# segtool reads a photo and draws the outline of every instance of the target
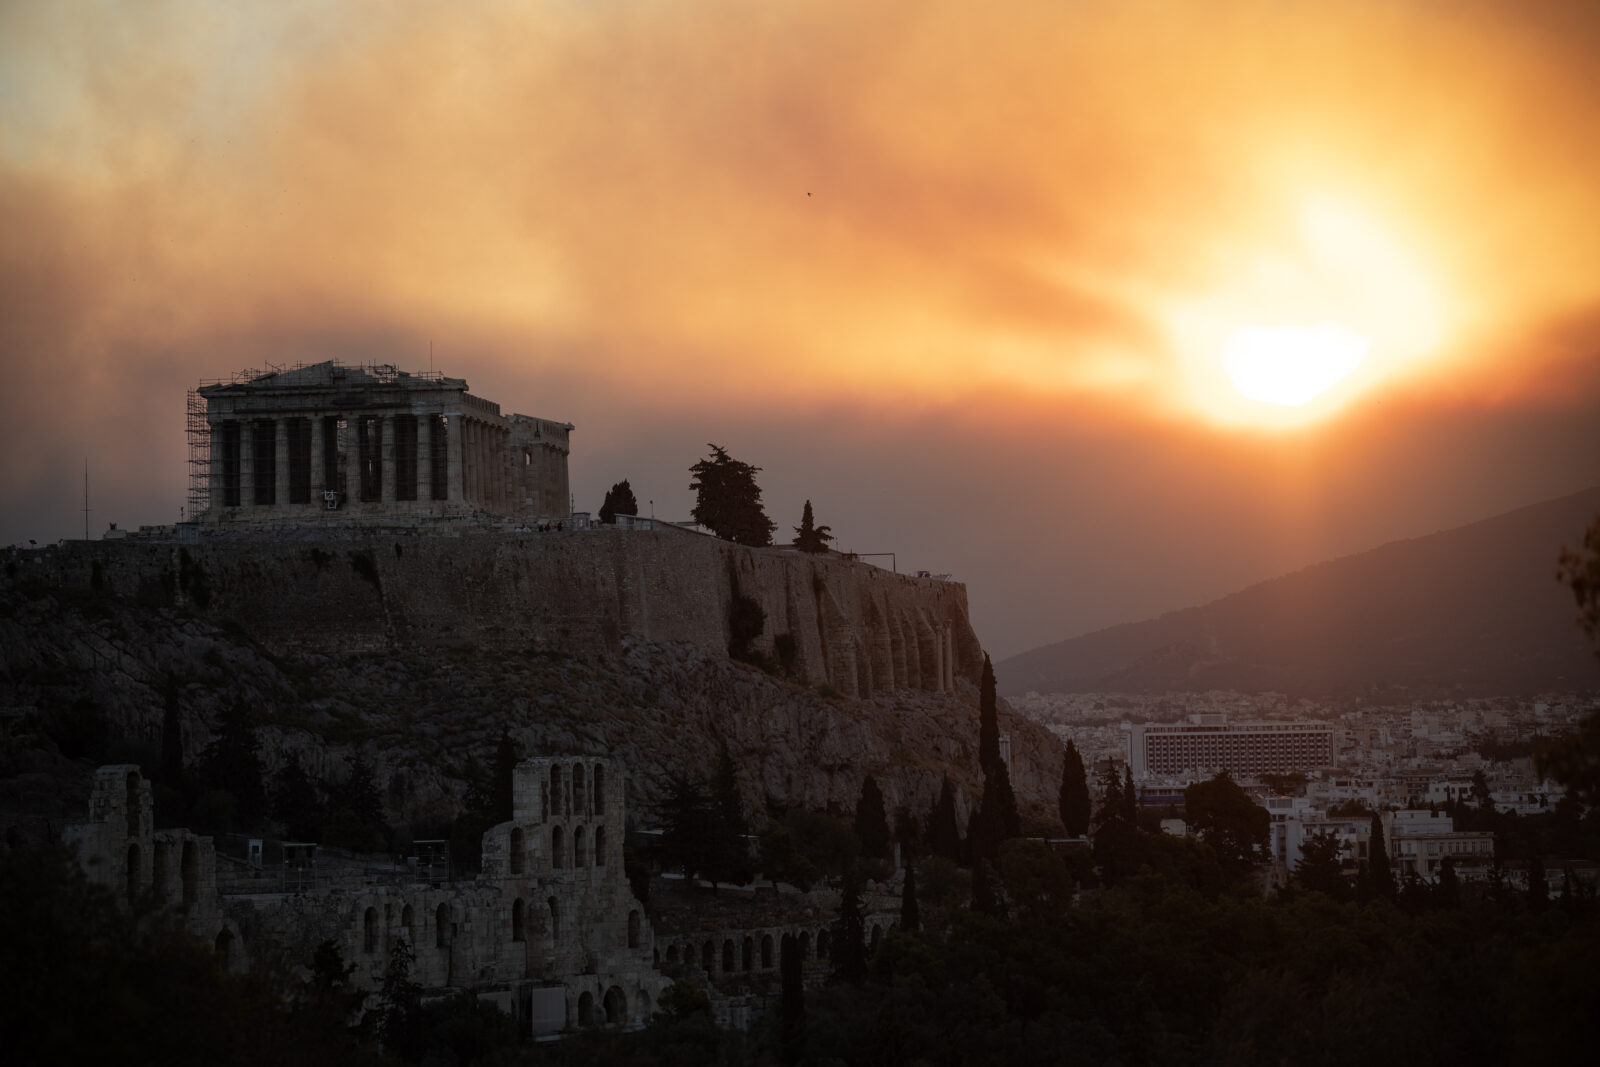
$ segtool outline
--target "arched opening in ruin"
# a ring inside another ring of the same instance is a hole
[[[519,897],[514,901],[511,914],[512,938],[513,942],[522,942],[526,941],[525,930],[525,908],[524,901]]]
[[[816,942],[817,959],[824,960],[828,959],[830,955],[831,941],[829,932],[827,930],[819,931]]]
[[[735,946],[732,939],[726,939],[723,944],[721,957],[722,969],[723,973],[732,973],[735,969]]]
[[[606,991],[604,998],[605,1022],[608,1027],[621,1027],[627,1019],[625,996],[619,987],[613,986]]]
[[[761,968],[770,970],[773,966],[773,941],[771,935],[763,935],[761,942]]]
[[[796,947],[799,955],[799,959],[803,962],[808,959],[811,953],[811,936],[809,931],[801,931],[796,938]]]
[[[640,947],[641,931],[641,915],[636,909],[629,912],[627,923],[627,948],[634,949]]]
[[[218,957],[221,965],[225,971],[231,971],[234,967],[235,937],[232,931],[225,926],[218,934],[214,942],[214,950]]]
[[[563,802],[564,797],[562,783],[561,766],[552,764],[549,772],[550,806],[556,817],[560,817],[566,814],[566,807]]]
[[[551,862],[552,868],[559,869],[564,866],[564,835],[563,828],[558,825],[551,828]]]
[[[701,957],[702,959],[702,968],[709,974],[714,971],[715,959],[715,948],[713,942],[707,940],[702,947]]]
[[[594,1025],[593,995],[586,991],[581,993],[578,1002],[578,1022],[580,1026],[590,1026]]]
[[[641,989],[638,994],[638,1003],[640,1018],[649,1019],[651,1014],[651,1000],[648,992]]]
[[[525,865],[525,850],[524,835],[521,827],[514,827],[510,834],[508,846],[509,852],[509,870],[512,875],[520,875],[524,873]]]
[[[450,941],[451,912],[448,904],[441,902],[436,911],[436,948],[443,949],[448,948]]]
[[[401,925],[406,935],[408,941],[414,941],[413,933],[414,915],[412,906],[408,904],[402,908],[401,917]]]
[[[595,827],[594,833],[593,854],[593,862],[595,866],[605,866],[605,827]]]
[[[755,942],[753,938],[748,936],[743,939],[741,957],[741,970],[748,972],[754,969]]]
[[[579,763],[573,765],[571,772],[572,778],[573,808],[581,816],[587,814],[587,806],[585,802],[584,788],[585,778],[583,765]]]
[[[593,801],[594,809],[597,815],[603,815],[605,810],[605,770],[603,766],[597,765],[593,768],[592,777]]]
[[[882,939],[882,930],[881,926],[874,924],[871,929],[868,950],[869,954],[875,953]]]
[[[185,841],[180,856],[180,868],[182,903],[187,906],[196,904],[198,896],[198,850],[194,841]]]
[[[139,790],[140,777],[136,771],[130,771],[126,777],[126,791],[125,800],[127,836],[136,838],[140,833]]]
[[[550,817],[550,791],[548,783],[542,783],[540,791],[541,805],[541,822],[547,822]]]
[[[126,890],[129,900],[135,899],[140,889],[141,881],[140,863],[141,861],[139,845],[135,843],[129,846],[127,853],[126,871],[127,879]]]
[[[574,850],[574,868],[581,868],[587,865],[585,832],[585,828],[581,825],[575,828],[573,836]]]
[[[550,925],[553,944],[559,942],[561,934],[560,929],[560,913],[558,900],[553,896],[548,899],[547,903],[550,915]]]
[[[377,913],[374,907],[365,908],[363,919],[363,952],[370,954],[377,951],[378,931]]]
[[[667,951],[666,963],[674,965],[679,962],[679,951],[677,945],[670,945]]]

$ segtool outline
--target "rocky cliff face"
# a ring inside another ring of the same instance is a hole
[[[500,732],[508,729],[525,753],[619,756],[632,774],[630,805],[646,822],[671,776],[704,777],[724,743],[735,758],[747,807],[852,810],[865,773],[875,774],[890,806],[926,812],[945,773],[976,794],[977,674],[982,658],[960,585],[897,576],[859,564],[740,547],[678,533],[601,532],[586,534],[349,540],[302,543],[123,544],[11,556],[0,598],[0,637],[6,668],[0,699],[19,724],[50,725],[96,715],[121,745],[157,754],[167,694],[176,694],[189,759],[204,749],[220,709],[234,702],[256,709],[269,774],[293,752],[312,773],[337,779],[347,753],[359,747],[377,769],[391,817],[420,824],[447,818],[460,804],[469,762],[487,765]],[[1050,820],[1061,758],[1055,738],[1002,706],[1002,728],[1012,735],[1013,780],[1022,808]],[[735,596],[760,603],[767,623],[754,648],[769,660],[769,671],[728,658],[729,615]],[[785,670],[781,635],[792,636]]]

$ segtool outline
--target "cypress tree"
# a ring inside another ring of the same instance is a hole
[[[724,881],[734,884],[746,884],[752,875],[746,841],[748,830],[744,817],[737,781],[736,768],[725,742],[720,747],[718,762],[712,785],[711,862],[709,873],[714,881]]]
[[[869,774],[864,779],[855,814],[854,830],[860,842],[863,856],[870,858],[888,858],[890,854],[890,838],[883,796],[873,776]]]
[[[991,767],[1000,761],[997,715],[996,681],[989,655],[985,654],[980,683],[980,729],[979,746],[980,768],[987,774]]]
[[[802,960],[796,938],[790,934],[784,934],[780,942],[780,974],[781,978],[780,1029],[779,1033],[781,1061],[786,1067],[792,1067],[802,1060],[805,1047],[806,1017],[802,970]]]
[[[1059,809],[1064,829],[1068,836],[1077,837],[1085,835],[1088,830],[1091,812],[1085,770],[1082,759],[1073,739],[1068,739],[1066,747],[1059,797]]]
[[[1102,827],[1119,823],[1123,820],[1126,810],[1122,797],[1121,781],[1114,766],[1108,766],[1102,780],[1102,789],[1103,795],[1098,815],[1098,821]]]
[[[928,817],[927,844],[932,854],[943,857],[954,863],[960,863],[962,844],[956,812],[953,787],[947,777],[943,777],[939,795]]]
[[[857,985],[866,977],[865,925],[860,900],[860,876],[852,866],[844,875],[839,915],[834,924],[831,953],[834,966],[833,976],[836,980]]]
[[[1137,827],[1138,821],[1138,793],[1131,772],[1131,767],[1125,765],[1121,799],[1123,804],[1124,820],[1130,827]]]
[[[796,536],[793,543],[797,549],[811,553],[819,553],[827,550],[827,542],[834,539],[830,527],[826,525],[818,526],[814,524],[813,510],[811,502],[808,498],[804,505],[801,526],[794,528]]]
[[[1381,820],[1376,812],[1371,817],[1369,850],[1371,883],[1374,894],[1384,899],[1393,900],[1397,893],[1397,888],[1386,848]]]
[[[902,894],[900,923],[901,929],[907,932],[917,932],[920,928],[920,913],[916,893],[915,870],[913,863],[908,855],[905,871],[905,877]]]

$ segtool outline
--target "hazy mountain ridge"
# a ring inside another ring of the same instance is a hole
[[[1553,576],[1560,549],[1580,543],[1585,526],[1600,509],[1600,487],[1457,528],[1384,545],[1263,582],[1212,603],[1094,632],[1014,656],[995,666],[1002,693],[1229,689],[1335,692],[1379,686],[1457,690],[1489,695],[1600,687],[1600,667],[1576,624],[1572,596]]]

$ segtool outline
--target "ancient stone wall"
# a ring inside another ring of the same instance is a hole
[[[968,620],[965,587],[958,583],[895,574],[864,563],[779,549],[752,549],[671,528],[520,533],[424,533],[410,528],[381,531],[304,531],[297,539],[204,538],[192,544],[135,540],[64,546],[33,565],[70,586],[102,588],[156,603],[179,603],[219,621],[233,621],[271,650],[339,650],[471,647],[615,653],[625,635],[721,650],[728,648],[730,610],[736,596],[754,600],[765,614],[765,629],[752,645],[757,653],[788,662],[796,677],[856,698],[897,690],[951,691],[958,677],[976,682],[983,654]]]

